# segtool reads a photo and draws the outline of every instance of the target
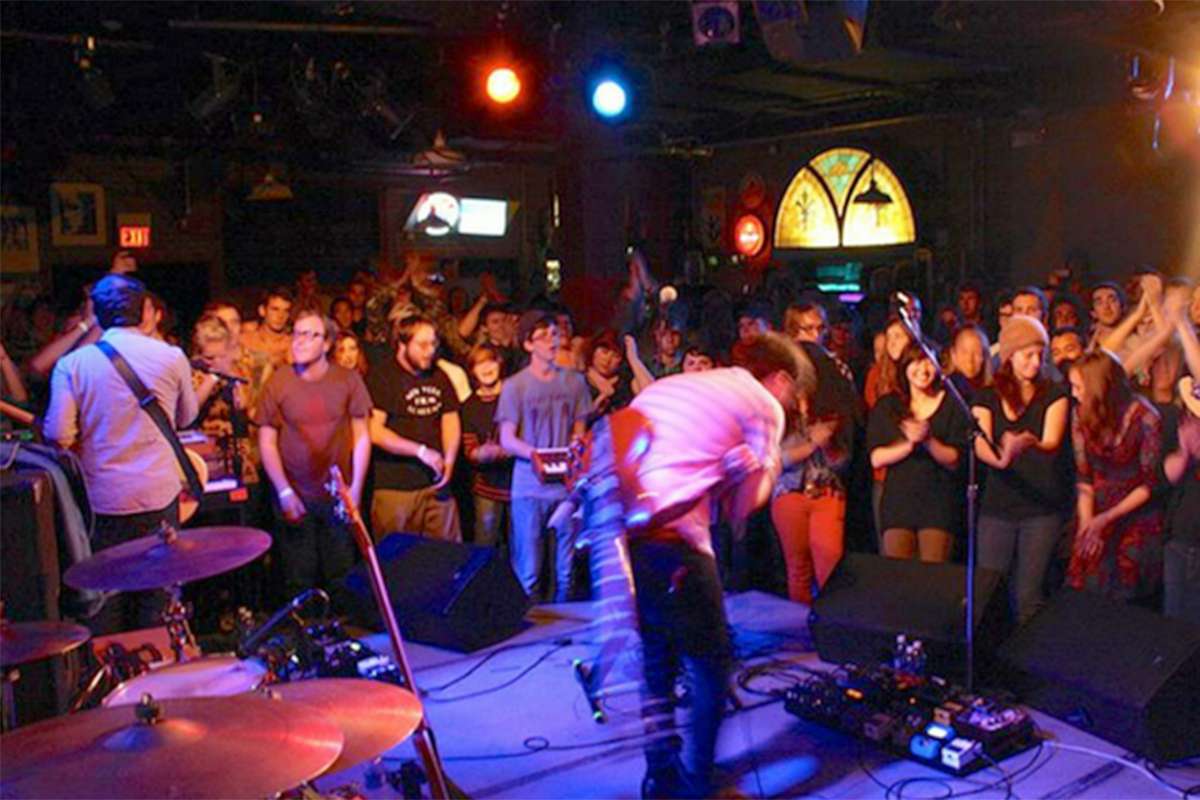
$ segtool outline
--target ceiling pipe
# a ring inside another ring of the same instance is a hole
[[[168,25],[171,29],[184,30],[232,31],[255,32],[300,33],[400,36],[406,37],[438,35],[432,26],[415,24],[405,25],[365,25],[341,23],[305,23],[227,20],[169,20]]]

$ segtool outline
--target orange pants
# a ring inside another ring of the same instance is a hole
[[[811,604],[813,599],[812,584],[815,575],[818,586],[824,585],[843,554],[846,495],[839,491],[824,491],[814,496],[804,492],[788,492],[777,497],[771,502],[771,518],[780,540],[785,562],[789,597],[792,601]]]

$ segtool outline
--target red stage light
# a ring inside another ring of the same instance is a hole
[[[734,244],[737,252],[747,257],[754,257],[761,252],[765,244],[765,230],[762,222],[756,215],[745,215],[738,220],[734,229]]]
[[[517,98],[521,90],[521,80],[515,71],[508,67],[500,67],[491,70],[487,77],[486,88],[489,98],[498,104],[507,105]]]

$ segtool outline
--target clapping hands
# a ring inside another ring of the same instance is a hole
[[[918,420],[914,418],[906,418],[900,421],[900,429],[902,434],[906,440],[914,445],[919,445],[929,438],[930,432],[928,420]]]

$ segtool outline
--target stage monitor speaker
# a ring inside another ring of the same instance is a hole
[[[1000,648],[1001,664],[1011,671],[1010,686],[1031,706],[1155,761],[1170,761],[1200,755],[1200,627],[1089,593],[1064,590]]]
[[[965,567],[955,564],[935,564],[848,552],[841,560],[814,603],[810,618],[810,629],[820,657],[827,662],[887,663],[891,658],[898,633],[922,641],[926,653],[928,673],[961,681],[966,671],[965,622]],[[977,678],[988,674],[989,656],[1011,630],[1007,599],[1000,573],[979,568],[975,577],[975,649]]]
[[[407,639],[461,652],[469,652],[503,641],[519,632],[530,603],[508,562],[493,548],[452,543],[408,534],[393,533],[377,544],[376,551],[394,610],[403,634]],[[346,579],[349,608],[361,624],[379,628],[382,624],[364,565],[360,563]]]

